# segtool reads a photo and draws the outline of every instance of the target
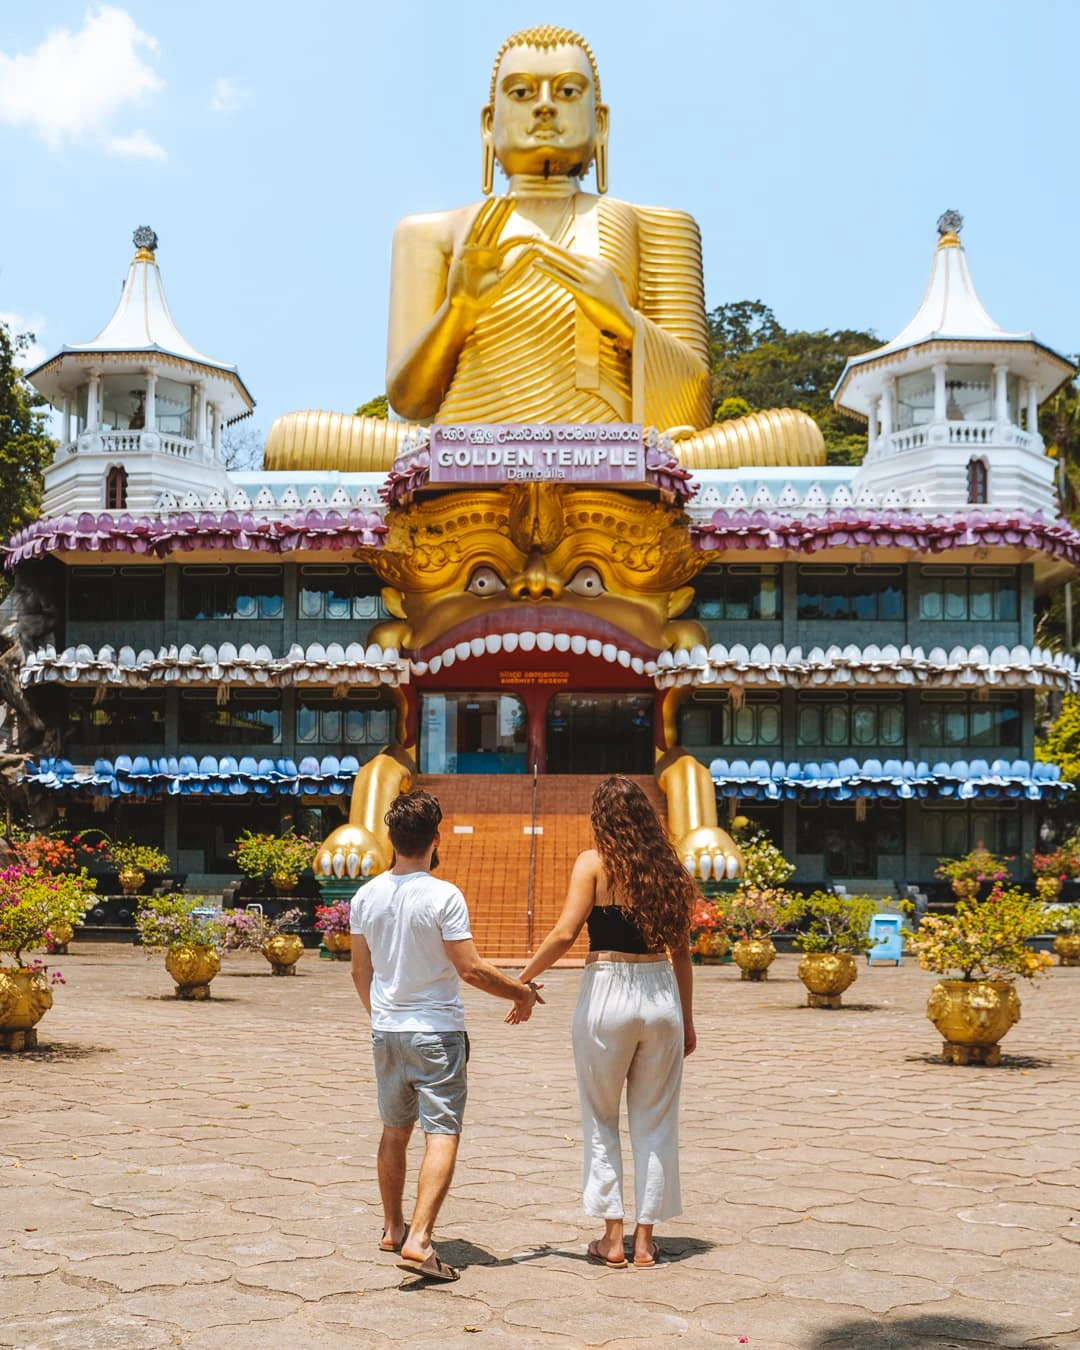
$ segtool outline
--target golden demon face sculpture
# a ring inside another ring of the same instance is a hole
[[[573,489],[550,483],[528,483],[502,489],[464,491],[390,512],[386,544],[371,559],[386,586],[382,598],[395,619],[378,626],[371,638],[407,653],[416,661],[429,662],[461,643],[472,644],[473,654],[501,652],[547,650],[602,656],[640,673],[644,663],[666,647],[690,647],[706,639],[698,623],[674,621],[694,599],[689,583],[703,563],[692,551],[685,518],[677,508],[638,500],[614,491]]]

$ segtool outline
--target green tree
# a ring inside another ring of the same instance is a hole
[[[43,486],[43,475],[53,456],[57,444],[48,436],[44,400],[23,377],[20,360],[35,339],[31,333],[12,334],[4,323],[0,321],[0,541],[7,539],[39,515]],[[7,581],[0,576],[0,596],[6,591]]]
[[[371,398],[356,408],[356,415],[382,419],[387,419],[389,415],[388,399],[385,393]]]
[[[708,316],[715,419],[724,420],[736,414],[731,411],[734,400],[744,401],[752,411],[778,407],[800,408],[816,420],[823,433],[830,463],[858,463],[866,450],[866,428],[862,422],[835,409],[830,396],[849,356],[862,354],[879,344],[874,333],[856,330],[787,331],[780,325],[771,309],[759,300],[734,302],[717,307]]]
[[[1038,740],[1035,747],[1035,759],[1055,763],[1060,766],[1063,780],[1069,782],[1080,782],[1080,695],[1069,694],[1064,696],[1059,714],[1047,729],[1045,735]]]

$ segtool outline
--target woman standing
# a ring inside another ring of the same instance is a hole
[[[636,1220],[632,1258],[635,1266],[655,1266],[658,1250],[653,1238],[653,1226],[681,1211],[678,1151],[678,1117],[683,1058],[697,1046],[692,1014],[692,969],[689,951],[690,915],[697,893],[644,792],[628,777],[613,775],[597,786],[590,817],[596,846],[576,859],[562,915],[521,974],[523,983],[532,981],[568,951],[586,923],[590,944],[573,1023],[573,1043],[583,1121],[585,1156],[583,1203],[586,1213],[605,1220],[605,1234],[588,1245],[588,1256],[611,1267],[626,1267],[623,1239],[622,1160],[619,1132],[621,1096],[626,1085],[628,1122],[634,1159]]]

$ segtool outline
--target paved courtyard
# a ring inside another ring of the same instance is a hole
[[[1023,994],[1023,1012],[1000,1069],[946,1068],[923,1010],[932,979],[914,967],[863,969],[841,1012],[807,1010],[792,956],[779,956],[768,984],[741,984],[732,966],[697,970],[700,1048],[689,1064],[684,1099],[684,1217],[658,1232],[668,1260],[653,1270],[608,1271],[587,1262],[584,1243],[597,1231],[579,1212],[579,1130],[568,1036],[578,973],[563,970],[548,977],[548,1003],[525,1028],[504,1027],[496,1000],[468,993],[473,1043],[470,1120],[439,1244],[444,1257],[466,1269],[457,1285],[425,1287],[375,1250],[380,1225],[373,1161],[378,1129],[364,1020],[345,965],[305,954],[296,979],[274,979],[260,956],[229,958],[206,1004],[177,1002],[162,963],[125,946],[74,945],[36,1054],[0,1059],[0,1345],[23,1347],[158,1347],[351,1350],[361,1347],[751,1346],[751,1350],[908,1350],[912,1347],[1080,1347],[1080,970],[1058,970]]]

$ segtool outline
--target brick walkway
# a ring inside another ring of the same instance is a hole
[[[585,1261],[583,1244],[595,1231],[579,1212],[579,1127],[567,1034],[578,974],[561,970],[548,979],[550,1002],[526,1028],[504,1028],[495,1000],[468,995],[474,1046],[470,1124],[440,1243],[445,1257],[468,1268],[455,1286],[420,1287],[375,1250],[379,1226],[372,1158],[378,1131],[363,1020],[344,965],[304,956],[297,979],[272,979],[261,957],[230,959],[206,1005],[176,1002],[162,964],[126,947],[81,946],[61,962],[69,981],[40,1029],[52,1049],[0,1062],[0,1345],[24,1347],[161,1347],[350,1350],[360,1347],[734,1346],[763,1350],[907,1350],[940,1347],[1080,1347],[1080,970],[1056,970],[1036,989],[1022,991],[1024,1019],[1009,1035],[1002,1069],[947,1069],[923,1009],[931,979],[913,967],[862,969],[843,1012],[806,1010],[792,956],[779,957],[769,984],[740,984],[732,967],[698,970],[700,1051],[690,1063],[684,1099],[684,1217],[659,1232],[670,1260],[654,1270],[607,1271]]]

